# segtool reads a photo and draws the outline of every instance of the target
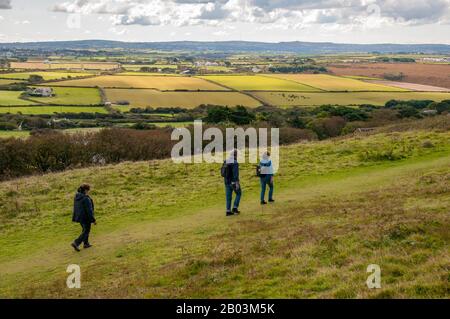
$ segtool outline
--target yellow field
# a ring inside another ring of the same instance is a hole
[[[82,77],[91,76],[92,74],[91,73],[71,72],[21,72],[17,73],[12,73],[0,74],[0,79],[11,79],[24,80],[28,80],[31,75],[38,75],[43,77],[46,81],[62,79],[68,78],[73,77],[71,78]]]
[[[289,80],[314,87],[326,91],[340,92],[345,91],[355,92],[362,91],[391,91],[402,92],[409,91],[404,89],[382,85],[369,83],[356,79],[320,74],[279,74],[275,75],[270,75],[270,77]]]
[[[199,78],[201,78],[218,83],[225,86],[236,90],[247,91],[286,91],[309,92],[315,92],[320,90],[292,81],[277,78],[273,77],[259,76],[255,76],[249,75],[250,76],[232,75],[228,76],[216,75],[210,76],[203,76]]]
[[[383,105],[388,101],[393,99],[402,100],[427,100],[440,101],[450,99],[450,93],[432,92],[363,92],[335,93],[325,92],[327,93],[294,93],[272,92],[254,92],[253,95],[271,105],[283,107],[294,106],[309,106],[332,105],[346,105],[344,106],[355,105],[370,104],[379,106]]]
[[[210,91],[225,91],[226,89],[222,87],[198,78],[190,77],[155,76],[101,76],[93,78],[67,81],[55,83],[55,85],[60,86],[87,87],[93,87],[97,86],[105,88],[120,88],[155,89],[164,91],[177,90],[188,90],[195,91],[199,90]]]
[[[118,106],[117,109],[122,110],[128,110],[133,107],[171,107],[194,108],[200,105],[205,104],[228,106],[232,106],[241,105],[249,107],[257,107],[261,105],[260,102],[244,94],[236,92],[162,92],[154,90],[146,90],[106,89],[105,92],[108,100],[113,103],[120,101],[127,101],[131,104],[128,106]]]

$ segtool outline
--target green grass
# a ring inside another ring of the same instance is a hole
[[[0,114],[10,113],[15,114],[20,113],[30,115],[41,115],[59,113],[100,113],[104,114],[108,113],[106,109],[102,107],[75,106],[30,106],[28,107],[0,107]]]
[[[24,100],[20,98],[23,92],[17,91],[0,91],[0,106],[12,106],[19,105],[17,106],[24,105],[32,105],[37,104],[30,101]]]
[[[26,72],[12,73],[0,74],[0,78],[4,79],[27,80],[29,79],[30,75],[38,75],[43,77],[46,81],[63,79],[67,79],[71,77],[74,78],[79,77],[83,77],[92,75],[91,73],[65,72],[47,72],[44,71],[40,72]]]
[[[450,157],[449,132],[411,131],[403,133],[390,133],[289,146],[281,149],[281,167],[276,179],[276,205],[264,207],[258,205],[258,181],[250,164],[241,166],[244,195],[241,216],[226,219],[223,208],[223,186],[218,171],[221,164],[189,165],[175,165],[170,160],[123,164],[20,179],[0,184],[0,271],[0,297],[121,298],[145,297],[194,298],[352,298],[381,297],[448,298],[448,220],[446,216],[450,202],[448,187]],[[79,232],[78,227],[70,222],[73,192],[81,182],[92,183],[99,225],[93,229],[92,240],[95,245],[93,249],[76,254],[70,250],[69,243]],[[81,265],[82,290],[65,289],[66,266],[73,263]],[[370,290],[365,286],[367,264],[379,264],[382,269],[382,290]],[[392,161],[381,156],[368,156],[368,149],[374,154],[397,154]],[[426,141],[431,142],[432,147],[423,147]]]
[[[19,138],[25,138],[29,136],[30,134],[30,132],[28,131],[1,131],[0,129],[0,138],[8,138],[12,137]]]
[[[64,105],[98,105],[102,103],[99,90],[95,88],[76,88],[54,87],[55,97],[29,97],[34,101],[45,104]]]
[[[202,76],[202,78],[236,90],[245,91],[288,91],[311,92],[316,92],[321,90],[292,81],[282,79],[278,79],[274,77],[258,76],[229,75],[213,75],[211,76]]]
[[[388,101],[393,99],[402,100],[427,100],[440,101],[450,99],[450,93],[432,92],[362,92],[334,93],[329,92],[323,93],[307,93],[285,92],[251,92],[251,94],[261,100],[262,100],[271,105],[283,107],[296,106],[310,106],[333,105],[342,105],[346,106],[351,105],[355,105],[370,104],[379,106],[383,106]]]

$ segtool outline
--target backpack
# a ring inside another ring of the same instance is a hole
[[[229,178],[231,175],[231,165],[230,165],[226,162],[224,162],[221,168],[221,176],[224,178]]]
[[[255,166],[256,170],[256,177],[261,177],[261,166],[259,165],[257,165]]]

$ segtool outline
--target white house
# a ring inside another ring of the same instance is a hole
[[[32,96],[41,97],[52,97],[54,94],[53,88],[45,87],[39,87],[35,88],[32,88],[28,90],[28,95]]]

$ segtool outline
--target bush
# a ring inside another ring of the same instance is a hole
[[[15,123],[5,122],[0,122],[0,130],[10,131],[15,130],[17,129],[17,125]]]
[[[319,138],[322,139],[339,136],[344,128],[346,124],[345,118],[335,116],[330,118],[320,119],[316,119],[308,123],[307,127],[316,133]]]

